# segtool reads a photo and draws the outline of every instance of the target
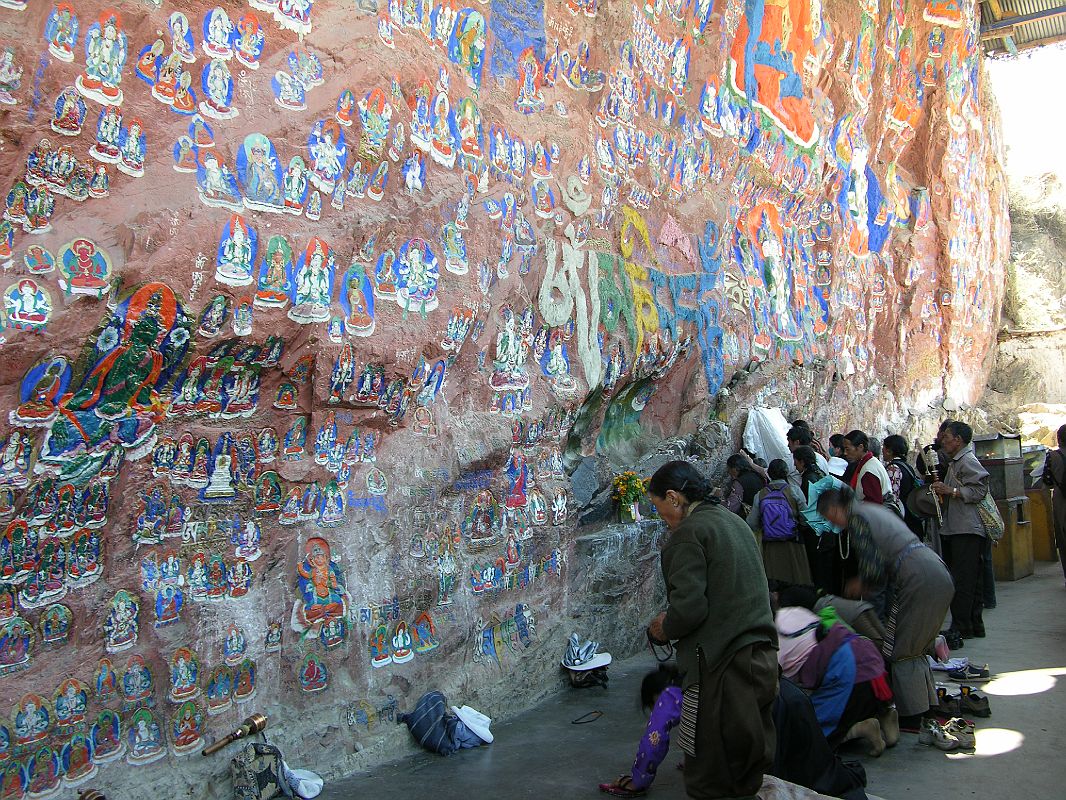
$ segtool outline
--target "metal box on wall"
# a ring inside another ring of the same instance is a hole
[[[1002,434],[973,436],[973,443],[976,456],[981,460],[990,459],[1022,459],[1021,435],[1012,434],[1006,435]]]
[[[1025,461],[1022,455],[1021,437],[1017,435],[994,434],[989,436],[975,436],[973,442],[976,456],[989,473],[989,490],[995,500],[1008,500],[1025,496]]]

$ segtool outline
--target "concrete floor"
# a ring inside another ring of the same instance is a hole
[[[998,585],[998,609],[986,612],[987,639],[968,641],[958,655],[968,655],[975,663],[988,663],[998,678],[985,686],[992,706],[992,717],[978,722],[977,748],[975,754],[948,754],[918,745],[916,736],[905,734],[897,747],[878,759],[861,758],[867,768],[870,793],[891,800],[965,797],[1046,800],[1066,795],[1066,591],[1058,565],[1041,563],[1034,577]],[[602,797],[596,786],[627,771],[646,721],[639,707],[639,681],[656,664],[648,654],[611,665],[611,688],[567,691],[509,722],[492,727],[497,741],[491,746],[446,757],[422,754],[332,783],[321,795],[322,800],[346,800],[374,796],[432,797],[436,800],[467,800],[472,793],[511,798],[552,798],[556,800]],[[661,798],[684,798],[682,776],[675,766],[682,756],[672,754],[664,764],[650,795]],[[591,724],[575,725],[571,721],[594,709],[603,715]]]

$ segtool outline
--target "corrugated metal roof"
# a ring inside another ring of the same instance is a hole
[[[1066,40],[1066,13],[1031,21],[1003,30],[1001,37],[990,31],[983,33],[985,47],[987,52],[1004,52],[1008,50],[1005,39],[1009,35],[1018,50]],[[999,5],[1002,15],[998,21],[994,15],[991,4],[986,0],[982,0],[980,8],[982,30],[993,24],[1010,22],[1011,17],[1023,17],[1065,7],[1066,0],[999,0]]]

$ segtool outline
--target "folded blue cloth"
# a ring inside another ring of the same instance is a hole
[[[483,746],[486,742],[470,730],[460,719],[455,719],[454,741],[458,749],[465,749]]]

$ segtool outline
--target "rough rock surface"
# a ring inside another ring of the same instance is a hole
[[[1061,368],[1063,349],[1066,343],[1066,191],[1060,175],[1050,174],[1012,181],[1010,211],[1012,232],[1011,251],[1003,313],[1003,328],[982,405],[1007,423],[1016,427],[1018,410],[1031,403],[1066,404],[1066,376]]]
[[[1009,236],[995,109],[984,97],[974,5],[942,2],[610,2],[602,0],[319,2],[120,3],[0,1],[0,163],[8,194],[0,240],[4,262],[0,445],[0,769],[4,798],[93,784],[122,799],[230,797],[227,756],[200,759],[199,749],[260,709],[289,761],[333,777],[394,755],[409,742],[388,720],[432,687],[498,718],[558,687],[558,658],[571,629],[629,651],[657,600],[654,524],[635,530],[578,528],[594,509],[611,516],[604,489],[617,469],[681,452],[718,470],[752,403],[777,404],[827,430],[905,420],[946,396],[972,403],[985,382]]]

